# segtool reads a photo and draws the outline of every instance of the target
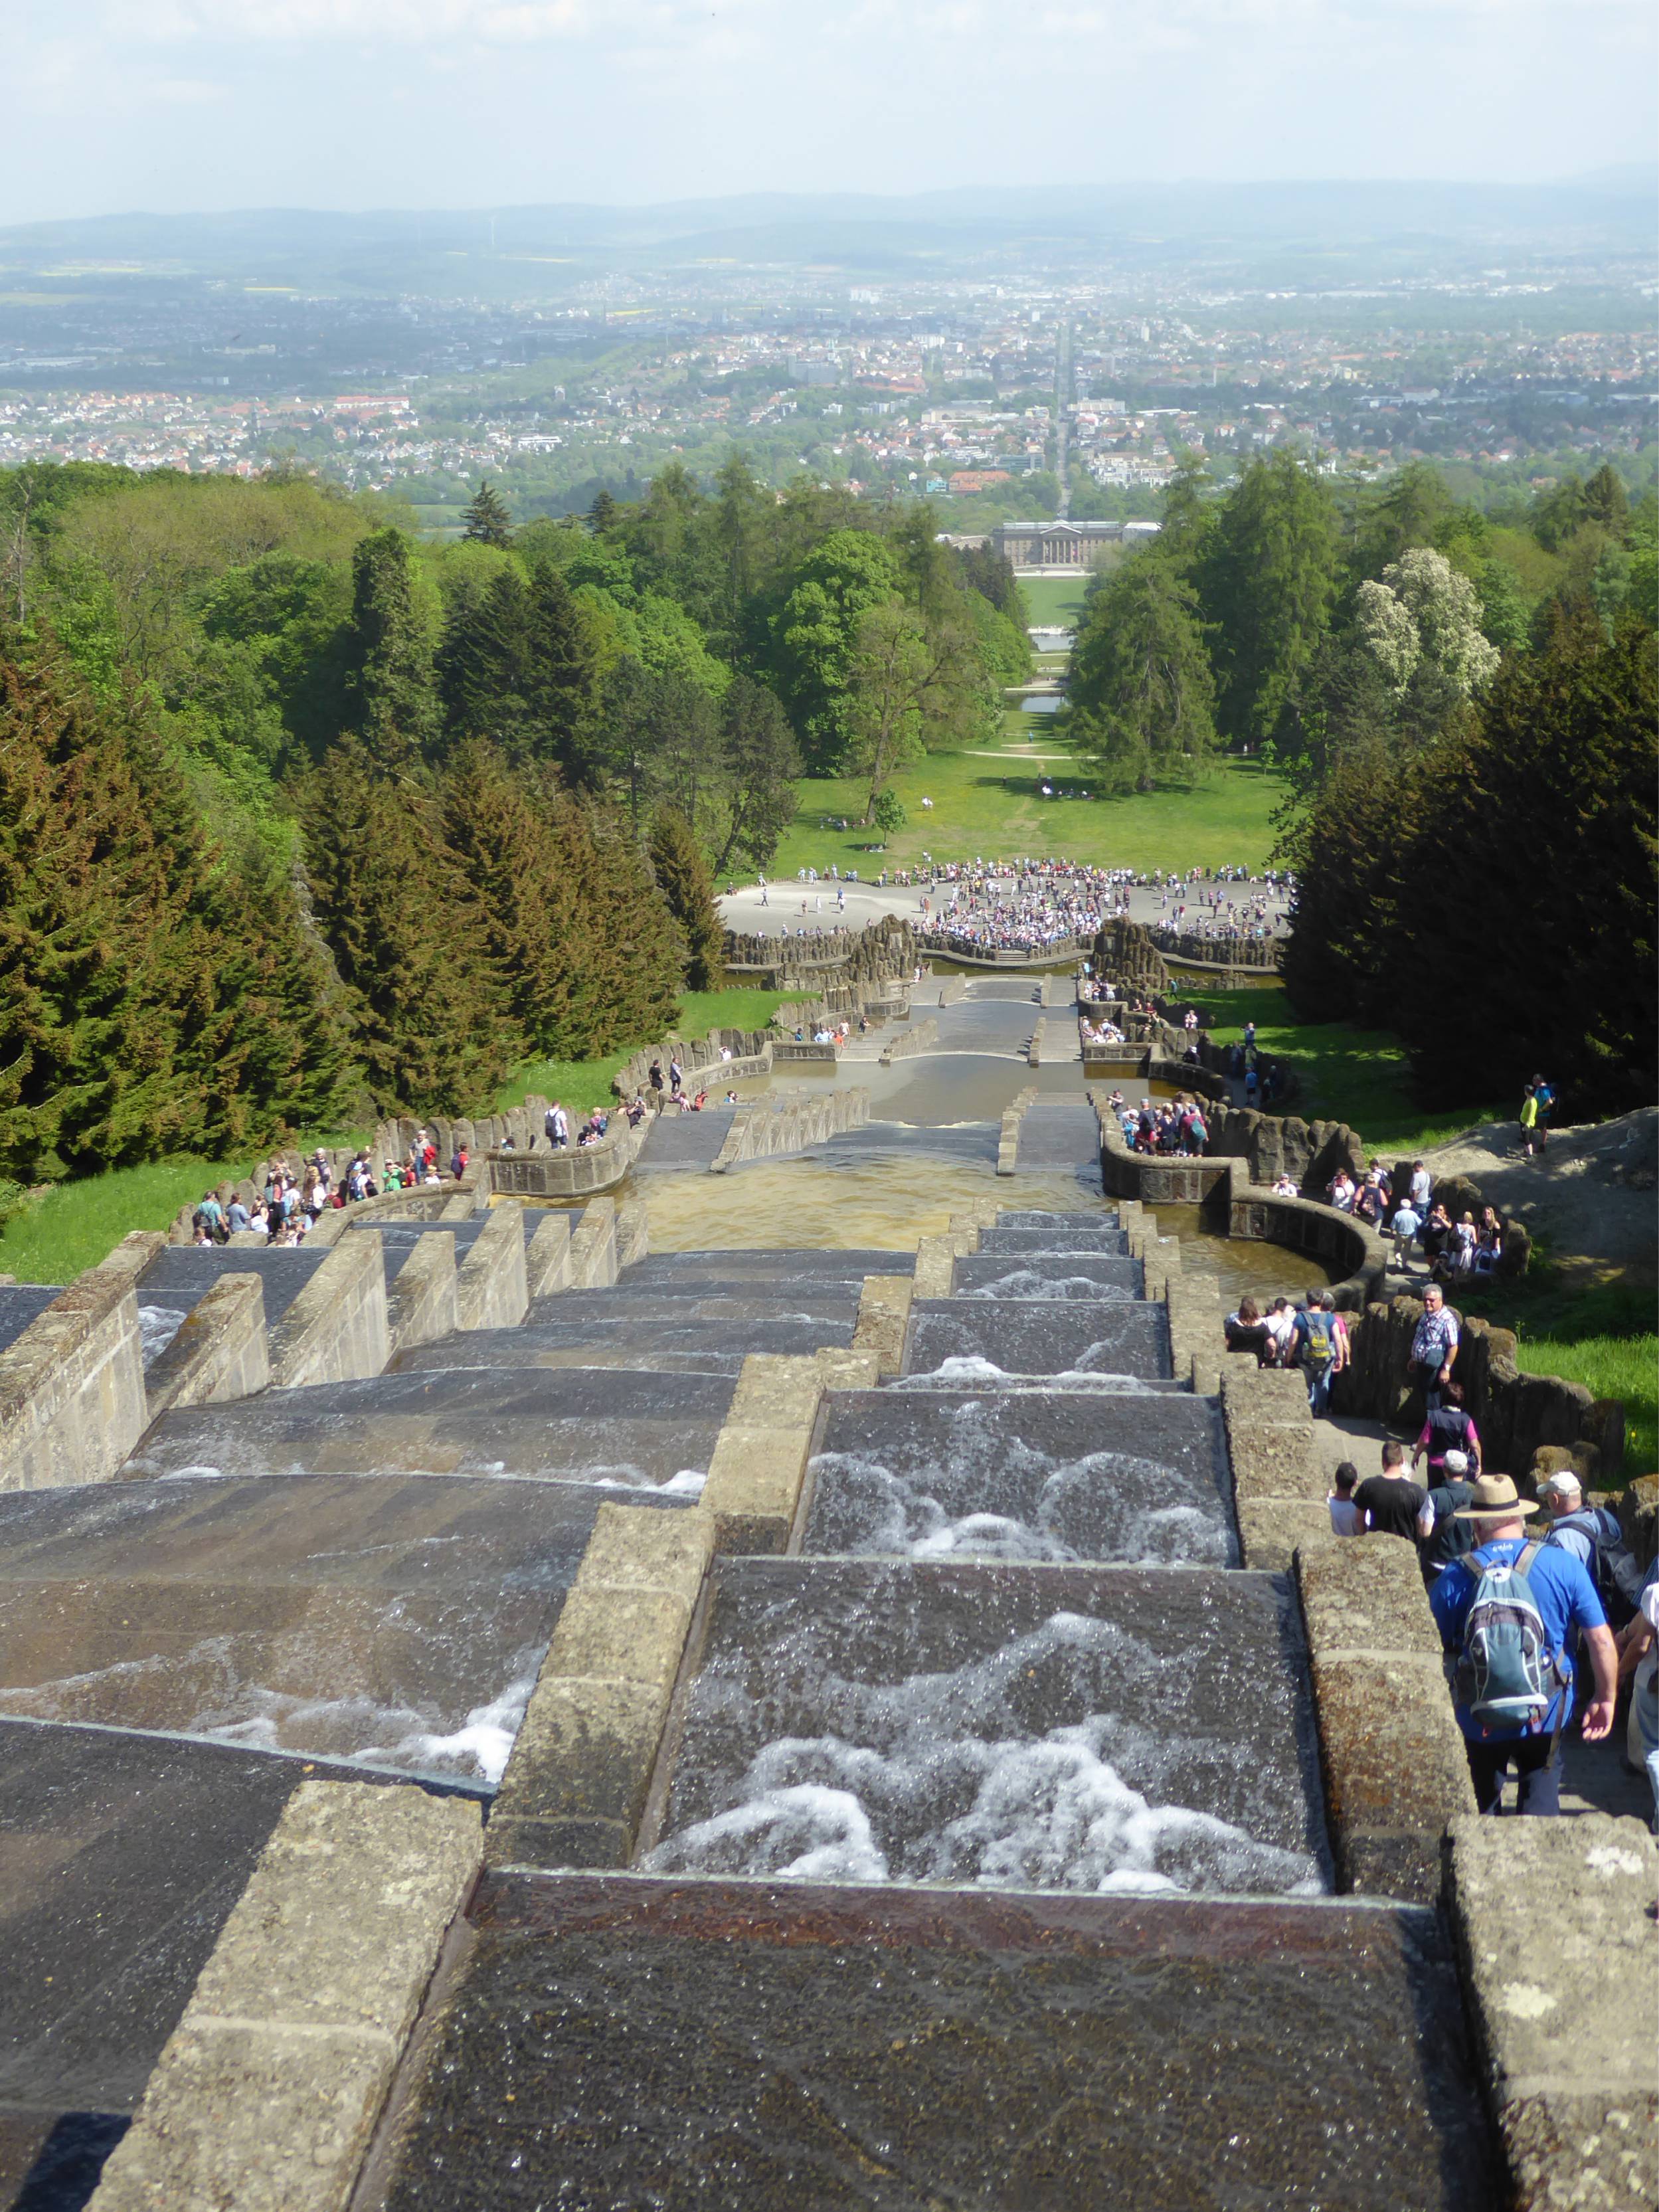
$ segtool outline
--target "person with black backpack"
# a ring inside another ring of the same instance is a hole
[[[1583,1713],[1582,1735],[1589,1742],[1604,1739],[1612,1729],[1616,1683],[1617,1649],[1589,1573],[1571,1553],[1528,1537],[1525,1523],[1538,1507],[1520,1498],[1510,1476],[1487,1474],[1474,1484],[1474,1500],[1456,1516],[1474,1524],[1479,1541],[1467,1557],[1453,1561],[1430,1589],[1430,1601],[1446,1651],[1454,1659],[1453,1696],[1480,1811],[1501,1810],[1504,1774],[1512,1764],[1518,1776],[1517,1814],[1550,1816],[1559,1813],[1559,1739],[1574,1709],[1574,1670],[1568,1644],[1575,1631],[1583,1638],[1594,1674],[1594,1692]]]
[[[1540,1490],[1540,1502],[1552,1521],[1546,1542],[1572,1553],[1589,1571],[1611,1626],[1622,1630],[1635,1616],[1644,1585],[1644,1571],[1626,1546],[1619,1518],[1609,1508],[1585,1505],[1580,1478],[1568,1468],[1550,1475]]]

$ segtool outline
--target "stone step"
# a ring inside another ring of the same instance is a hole
[[[1127,1253],[1127,1233],[1115,1226],[1085,1229],[1012,1229],[1001,1225],[981,1233],[980,1253],[1010,1254],[1068,1252]]]
[[[946,1360],[978,1359],[1007,1374],[1051,1375],[1079,1371],[1154,1378],[1170,1375],[1167,1317],[1161,1304],[957,1298],[915,1302],[904,1369],[907,1376],[935,1372]]]
[[[224,1474],[270,1474],[412,1473],[585,1479],[598,1470],[635,1469],[640,1479],[662,1482],[690,1468],[705,1469],[732,1394],[728,1378],[709,1375],[635,1373],[619,1376],[483,1365],[399,1373],[309,1389],[268,1392],[253,1400],[172,1411],[154,1425],[120,1472],[125,1478],[166,1476],[210,1469]]]
[[[652,1287],[635,1288],[625,1279],[614,1288],[559,1292],[532,1302],[525,1325],[562,1324],[579,1317],[584,1325],[612,1326],[625,1324],[634,1332],[659,1321],[677,1327],[690,1323],[826,1318],[835,1320],[856,1318],[860,1289],[852,1284],[808,1288],[799,1284],[742,1286],[738,1292],[722,1292],[702,1285],[687,1285],[681,1292]]]
[[[1041,1230],[1071,1231],[1115,1231],[1120,1225],[1116,1211],[1106,1207],[1094,1211],[1053,1212],[1018,1208],[1000,1208],[996,1225],[1001,1231]]]
[[[965,1394],[882,1390],[834,1393],[828,1400],[819,1449],[808,1468],[809,1501],[803,1552],[925,1558],[1014,1558],[1229,1565],[1238,1560],[1224,1441],[1215,1402],[1186,1395]]]
[[[728,1249],[653,1253],[628,1269],[623,1279],[631,1286],[673,1290],[683,1282],[706,1281],[710,1286],[803,1279],[817,1285],[842,1282],[859,1285],[867,1274],[911,1274],[915,1263],[914,1249],[734,1248]]]
[[[747,1354],[761,1352],[808,1356],[819,1348],[850,1346],[854,1325],[850,1319],[823,1318],[804,1322],[778,1321],[629,1323],[620,1319],[528,1323],[514,1329],[470,1332],[406,1351],[393,1361],[397,1371],[406,1372],[481,1364],[500,1367],[614,1367],[736,1375]]]
[[[515,1870],[488,1875],[472,1909],[472,1945],[431,2008],[431,2060],[388,2148],[386,2212],[471,2212],[480,2207],[710,2205],[726,2212],[844,2212],[951,2204],[995,2212],[1080,2212],[1080,2208],[1341,2207],[1346,2212],[1474,2212],[1497,2201],[1490,2136],[1463,2032],[1452,1942],[1432,1913],[1356,1904],[1007,1894],[817,1882],[654,1881],[634,1875],[539,1875]]]
[[[179,1733],[494,1781],[602,1503],[617,1497],[615,1488],[477,1478],[320,1476],[100,1485],[96,1491],[42,1492],[0,1499],[0,1714]]]
[[[954,1287],[957,1297],[997,1297],[1012,1299],[1073,1300],[1119,1297],[1139,1299],[1144,1293],[1144,1266],[1139,1261],[1118,1254],[1071,1253],[1015,1255],[993,1253],[960,1256],[955,1261]]]

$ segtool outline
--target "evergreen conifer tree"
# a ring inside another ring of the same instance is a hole
[[[718,988],[724,977],[723,926],[714,903],[713,885],[704,857],[690,827],[683,816],[670,808],[659,810],[652,828],[648,853],[658,887],[681,931],[685,943],[685,979],[688,988],[701,993]]]
[[[532,571],[526,600],[524,654],[524,746],[534,757],[556,763],[572,783],[587,784],[594,775],[593,747],[600,679],[599,648],[594,625],[586,608],[575,599],[563,574],[550,562],[542,562]]]
[[[559,802],[557,817],[582,912],[584,1002],[580,1017],[587,1026],[586,1053],[594,1054],[659,1036],[676,1018],[684,958],[684,939],[651,875],[644,855],[617,809],[566,794]]]
[[[495,1088],[525,1043],[503,1007],[501,980],[489,956],[478,899],[447,842],[436,803],[416,787],[395,785],[379,774],[364,743],[348,736],[324,758],[306,804],[307,852],[318,924],[328,941],[355,1015],[365,1078],[376,1108],[453,1112],[476,1107]]]
[[[406,770],[433,750],[438,735],[439,718],[430,635],[417,600],[407,539],[394,527],[374,532],[358,544],[353,556],[353,610],[348,633],[346,694],[349,721],[372,758],[384,769]]]
[[[519,729],[527,713],[529,598],[518,569],[507,566],[481,593],[459,599],[450,614],[436,664],[447,726],[452,743],[486,733],[507,738]]]
[[[463,538],[503,549],[510,545],[512,538],[511,517],[504,501],[486,477],[481,480],[478,489],[464,512]]]

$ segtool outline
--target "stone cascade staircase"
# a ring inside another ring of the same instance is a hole
[[[1422,1800],[1407,1804],[1343,1744],[1342,1667],[1420,1667],[1409,1591],[1386,1544],[1347,1547],[1348,1582],[1291,1554],[1275,1516],[1305,1516],[1302,1394],[1213,1370],[1218,1300],[1136,1206],[1048,1212],[984,1203],[908,1251],[734,1249],[649,1255],[612,1215],[410,1225],[380,1246],[387,1297],[442,1234],[520,1285],[513,1315],[411,1337],[381,1370],[162,1412],[112,1482],[0,1498],[0,1744],[33,1913],[27,1998],[0,2035],[0,2209],[59,2170],[97,2173],[94,2212],[263,2203],[380,2212],[634,2208],[1216,2207],[1492,2208],[1504,2187],[1449,1923],[1437,1911],[1443,1744],[1389,1736]],[[156,1277],[155,1295],[206,1295],[210,1268]],[[546,1290],[541,1259],[580,1245],[585,1263]]]
[[[608,1517],[556,1633],[492,1814],[465,1960],[431,2007],[377,2144],[373,2202],[408,2212],[522,2201],[863,2206],[1292,2203],[1467,2205],[1489,2202],[1488,2148],[1445,1937],[1421,1907],[1334,1899],[1304,1644],[1286,1577],[1242,1569],[1220,1405],[1178,1381],[1157,1239],[1099,1211],[1049,1217],[1014,1210],[925,1242],[915,1271],[840,1279],[839,1373],[764,1346],[745,1360],[699,1511],[672,1521]],[[767,1327],[744,1295],[761,1274],[707,1254],[630,1275],[617,1323],[645,1346],[676,1302],[727,1301],[733,1328]],[[823,1329],[838,1289],[787,1282]],[[522,1338],[562,1355],[538,1313]],[[625,1650],[607,1622],[620,1609],[636,1626]]]

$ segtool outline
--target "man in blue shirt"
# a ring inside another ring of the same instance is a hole
[[[1575,1628],[1582,1634],[1595,1674],[1595,1692],[1583,1713],[1581,1733],[1588,1741],[1605,1738],[1612,1729],[1616,1680],[1616,1648],[1592,1579],[1580,1560],[1556,1547],[1540,1547],[1526,1571],[1559,1675],[1564,1683],[1534,1732],[1518,1727],[1481,1730],[1462,1705],[1456,1707],[1480,1811],[1500,1810],[1504,1771],[1513,1763],[1518,1775],[1518,1813],[1539,1815],[1559,1814],[1559,1773],[1554,1755],[1557,1735],[1572,1712],[1571,1634]],[[1526,1517],[1538,1511],[1535,1504],[1520,1498],[1509,1476],[1485,1474],[1474,1486],[1474,1499],[1456,1516],[1476,1525],[1476,1549],[1448,1566],[1430,1591],[1430,1603],[1448,1653],[1462,1652],[1465,1623],[1484,1569],[1490,1564],[1512,1564],[1527,1545]]]

